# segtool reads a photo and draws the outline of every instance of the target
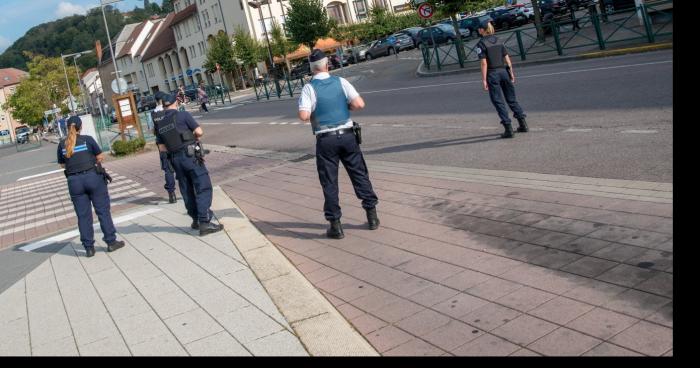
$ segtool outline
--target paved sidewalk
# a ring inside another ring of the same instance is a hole
[[[0,295],[0,356],[5,355],[109,355],[211,355],[244,356],[371,355],[376,353],[369,345],[312,286],[303,283],[301,274],[295,277],[291,264],[270,244],[266,250],[264,239],[220,189],[215,189],[217,219],[229,227],[227,231],[200,237],[189,227],[190,221],[181,202],[174,205],[164,203],[136,208],[128,214],[132,217],[117,226],[120,237],[127,242],[127,246],[113,253],[106,253],[106,245],[98,240],[96,257],[87,258],[75,235],[58,252]],[[304,300],[304,307],[290,309],[291,292]],[[254,255],[262,249],[265,255],[263,268]],[[273,285],[285,284],[287,290],[274,290]],[[232,231],[241,244],[232,242]],[[269,266],[282,273],[278,275],[271,273]],[[274,292],[269,294],[260,279]],[[16,251],[34,247],[30,244]]]

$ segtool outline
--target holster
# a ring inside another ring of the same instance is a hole
[[[353,120],[353,125],[352,129],[355,136],[356,140],[359,146],[362,143],[362,139],[361,128],[360,124],[354,121]]]
[[[103,176],[106,185],[112,182],[112,178],[111,177],[102,166],[99,162],[95,165],[96,169],[95,170],[97,174],[99,174]]]

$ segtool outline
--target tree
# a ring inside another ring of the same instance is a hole
[[[251,36],[248,32],[238,25],[234,31],[234,43],[233,48],[236,58],[240,60],[244,69],[248,72],[247,75],[249,75],[250,68],[255,68],[257,63],[263,58],[264,53],[262,44]]]
[[[227,34],[222,32],[220,33],[210,42],[205,62],[204,62],[203,66],[212,73],[216,73],[216,64],[220,65],[222,72],[231,75],[235,74],[239,67],[235,59],[235,52],[231,40]],[[234,91],[235,89],[235,83],[234,85]]]
[[[288,39],[284,34],[282,27],[273,19],[271,32],[271,48],[274,56],[278,56],[282,57],[283,61],[289,71],[289,63],[286,57],[286,55],[292,52],[298,48],[298,45]]]
[[[161,7],[161,11],[165,14],[173,12],[174,10],[173,0],[163,0]]]
[[[29,77],[22,80],[14,93],[2,107],[11,111],[13,118],[27,125],[41,125],[44,111],[51,108],[55,104],[65,110],[66,106],[63,102],[69,95],[66,84],[61,58],[48,58],[42,55],[34,55],[27,53],[29,73]],[[73,95],[77,96],[80,92],[77,82],[75,66],[67,66],[66,70]]]
[[[320,0],[290,0],[290,8],[287,14],[286,26],[290,34],[290,38],[297,43],[307,45],[311,50],[315,45],[317,40],[327,36],[332,28],[332,24],[329,20],[327,13]]]

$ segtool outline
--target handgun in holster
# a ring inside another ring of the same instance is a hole
[[[106,184],[108,184],[112,182],[112,178],[111,177],[102,166],[100,163],[97,163],[96,166],[96,173],[102,175]]]
[[[358,145],[362,143],[362,139],[361,128],[360,124],[354,121],[353,120],[353,125],[352,129],[356,139]]]

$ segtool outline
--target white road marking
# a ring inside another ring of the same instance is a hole
[[[80,235],[78,230],[73,230],[68,232],[61,234],[39,241],[30,244],[20,248],[22,251],[28,252],[47,246],[51,244],[73,238]],[[148,209],[145,210],[122,216],[113,219],[114,225],[118,224],[161,211],[161,209]],[[99,229],[99,222],[93,225],[93,228]]]
[[[38,174],[25,177],[24,177],[17,179],[17,182],[31,179],[43,176],[50,175],[55,173],[62,172],[65,170],[63,169],[58,169],[60,170],[55,170]]]
[[[209,122],[205,122],[200,124],[209,125],[223,125],[224,123]]]
[[[393,124],[392,127],[406,127],[406,125],[402,124]]]
[[[592,130],[593,129],[583,128],[570,128],[564,131],[567,132],[591,132]]]
[[[280,122],[279,125],[286,125],[290,123],[287,122]]]
[[[197,119],[202,118],[202,115],[196,115],[192,116],[193,118]]]
[[[299,125],[302,123],[298,122],[292,122],[291,125]]]
[[[259,122],[232,122],[229,124],[234,125],[255,125],[262,124]]]
[[[479,129],[484,130],[496,130],[501,128],[498,127],[479,127]]]
[[[625,130],[623,131],[620,132],[624,134],[626,133],[639,134],[651,134],[658,133],[658,131],[656,130]]]
[[[276,125],[279,123],[275,122],[270,122],[267,124],[272,125]]]

